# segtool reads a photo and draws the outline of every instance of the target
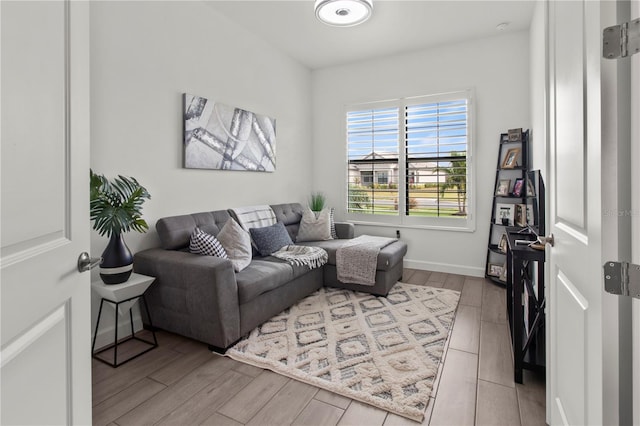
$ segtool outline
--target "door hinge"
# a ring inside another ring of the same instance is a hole
[[[605,289],[608,293],[625,296],[630,296],[636,298],[640,298],[640,265],[631,264],[627,262],[617,262],[609,261],[604,264],[604,280]]]
[[[605,28],[603,31],[603,57],[607,59],[612,59],[623,58],[634,54],[640,52],[640,18],[629,22]]]

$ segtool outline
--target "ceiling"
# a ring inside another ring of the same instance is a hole
[[[311,69],[316,69],[422,49],[438,45],[497,35],[503,33],[529,29],[535,1],[531,0],[492,1],[478,0],[461,1],[457,0],[374,0],[373,16],[366,22],[358,26],[342,28],[328,26],[316,20],[313,8],[315,0],[256,0],[252,1],[234,0],[216,0],[205,2],[212,8]],[[505,30],[498,31],[495,26],[505,22],[510,23]]]

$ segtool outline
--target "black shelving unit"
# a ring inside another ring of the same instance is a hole
[[[507,281],[506,266],[507,268],[506,228],[518,226],[525,227],[528,222],[526,218],[527,212],[527,173],[529,169],[529,130],[513,129],[500,135],[498,156],[496,170],[495,181],[486,258],[485,277],[500,285],[506,285]],[[513,195],[515,182],[519,179],[521,180],[521,194]],[[509,206],[508,222],[501,223],[501,213],[506,213]],[[515,211],[519,209],[520,215],[525,215],[525,220],[516,220]],[[495,276],[497,267],[503,268],[500,276]],[[500,183],[509,180],[505,193],[504,191],[505,185]],[[502,245],[500,244],[503,234],[505,239]],[[511,158],[514,152],[516,157]],[[501,193],[498,188],[503,189]],[[504,249],[500,249],[501,245]]]
[[[545,252],[523,245],[516,245],[515,241],[523,239],[533,241],[537,240],[537,234],[531,232],[523,233],[521,228],[507,227],[508,243],[507,263],[508,267],[508,277],[506,286],[507,308],[512,343],[514,366],[514,382],[523,384],[523,370],[544,371],[546,366],[545,359],[545,310],[546,302],[544,294],[544,272]],[[539,198],[543,200],[544,195],[540,194]]]

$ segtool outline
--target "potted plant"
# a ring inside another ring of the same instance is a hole
[[[119,284],[127,281],[133,269],[133,257],[122,237],[123,233],[131,231],[144,232],[148,231],[148,225],[141,215],[142,206],[146,199],[150,199],[150,195],[147,191],[135,178],[119,176],[111,181],[102,175],[96,174],[90,169],[90,217],[93,222],[93,228],[102,236],[107,235],[110,239],[108,244],[102,255],[102,261],[100,267],[100,276],[105,284]]]
[[[324,207],[326,202],[326,198],[324,194],[320,192],[312,193],[309,201],[309,205],[310,209],[314,212],[317,218],[320,211],[322,211]]]

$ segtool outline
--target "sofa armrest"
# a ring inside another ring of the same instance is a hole
[[[139,273],[155,277],[155,281],[145,293],[145,299],[149,305],[154,326],[222,348],[226,348],[240,338],[240,321],[238,291],[234,270],[231,261],[211,256],[204,256],[178,251],[159,249],[148,249],[134,255],[134,270]]]
[[[354,238],[355,231],[355,227],[352,223],[340,222],[335,222],[336,233],[339,239],[350,239]]]

